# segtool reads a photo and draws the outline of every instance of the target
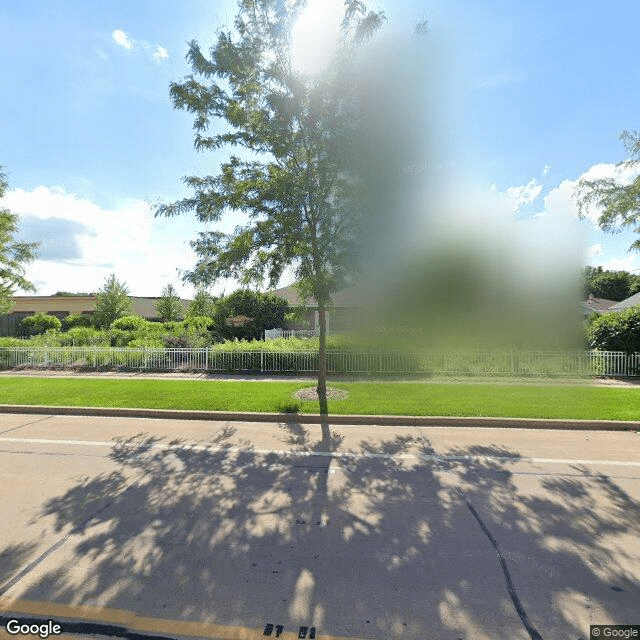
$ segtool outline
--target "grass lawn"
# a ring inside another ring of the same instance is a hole
[[[640,420],[640,389],[616,388],[570,385],[513,384],[393,383],[378,382],[364,383],[333,383],[332,386],[349,391],[349,398],[329,402],[330,413],[345,414],[518,417],[583,419]],[[297,390],[311,386],[309,382],[244,382],[185,380],[65,378],[34,378],[21,376],[0,378],[0,404],[67,406],[154,408],[254,412],[283,412],[318,413],[318,402],[301,402],[291,395]]]

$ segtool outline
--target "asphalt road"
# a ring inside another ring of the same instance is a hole
[[[4,414],[0,420],[0,630],[10,618],[60,624],[67,637],[122,637],[133,631],[151,637],[266,638],[405,638],[425,640],[589,639],[589,624],[640,624],[640,435],[633,432],[585,432],[436,427],[340,426]]]

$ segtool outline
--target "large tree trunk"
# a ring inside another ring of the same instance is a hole
[[[323,303],[318,303],[319,334],[319,360],[318,379],[317,392],[319,400],[320,412],[321,415],[328,415],[328,407],[326,381],[327,377],[326,342],[326,311]]]

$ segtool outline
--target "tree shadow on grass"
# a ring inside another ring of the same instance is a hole
[[[64,560],[50,565],[20,591],[20,598],[136,611],[137,615],[174,620],[193,620],[255,629],[258,638],[266,624],[282,624],[288,632],[315,625],[319,637],[328,635],[361,638],[481,639],[588,638],[588,625],[602,622],[633,623],[639,601],[637,526],[640,504],[611,478],[591,475],[578,466],[563,474],[539,475],[519,454],[500,445],[460,448],[437,454],[429,441],[409,433],[388,439],[368,438],[351,451],[345,445],[349,427],[310,426],[292,422],[281,425],[281,441],[291,453],[259,453],[248,443],[231,447],[232,429],[206,443],[167,442],[141,434],[115,443],[111,455],[114,471],[83,479],[77,486],[43,506],[43,514],[56,516],[58,529],[72,523],[75,534],[67,543]]]

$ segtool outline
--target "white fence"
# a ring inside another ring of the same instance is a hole
[[[628,356],[621,352],[486,352],[430,353],[419,356],[403,353],[329,351],[327,355],[327,364],[329,373],[412,373],[485,376],[640,376],[640,353]],[[318,368],[318,351],[280,352],[263,350],[247,351],[224,351],[213,349],[152,349],[85,347],[1,347],[0,352],[0,368],[31,367],[146,370],[165,371],[190,370],[240,372],[316,373]]]
[[[265,340],[271,340],[279,338],[288,338],[292,337],[305,338],[317,337],[320,333],[318,331],[308,330],[285,330],[277,328],[275,329],[271,329],[265,330]]]

